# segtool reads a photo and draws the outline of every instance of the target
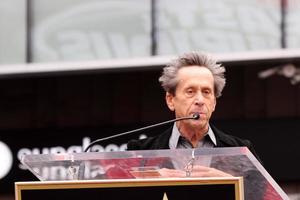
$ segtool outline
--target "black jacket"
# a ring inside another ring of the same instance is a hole
[[[255,199],[259,200],[263,199],[265,193],[271,193],[265,190],[267,183],[265,179],[260,172],[255,169],[249,168],[251,165],[247,159],[243,162],[249,169],[241,174],[235,174],[225,170],[222,166],[226,166],[230,165],[234,168],[244,168],[244,165],[237,165],[235,160],[228,159],[228,160],[217,159],[212,161],[211,167],[216,168],[222,171],[232,174],[236,176],[244,176],[245,193],[245,197],[251,199]],[[128,150],[144,150],[165,149],[169,149],[169,139],[172,133],[172,127],[161,134],[157,136],[147,138],[139,140],[132,140],[128,142],[127,147]],[[257,159],[261,163],[262,163],[255,151],[250,141],[226,134],[213,126],[211,126],[216,138],[217,147],[240,147],[244,146],[248,148]],[[243,170],[235,169],[234,172],[245,171]]]
[[[172,132],[172,127],[171,127],[165,131],[161,134],[157,136],[147,138],[139,140],[132,140],[128,142],[127,146],[127,150],[144,150],[165,149],[169,149],[169,140],[171,136]],[[252,144],[249,140],[242,139],[235,136],[229,135],[221,131],[215,127],[211,125],[211,127],[215,135],[217,144],[216,147],[239,147],[246,146],[259,161],[261,162],[259,158],[256,153]]]

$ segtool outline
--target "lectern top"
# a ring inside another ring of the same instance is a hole
[[[270,199],[274,200],[281,199],[289,199],[283,191],[249,150],[245,147],[232,147],[230,148],[205,148],[191,149],[159,150],[128,151],[118,152],[98,152],[80,153],[58,154],[27,155],[22,158],[21,162],[37,177],[42,181],[80,180],[118,179],[134,179],[180,177],[205,177],[240,176],[244,178],[245,195],[245,199]]]

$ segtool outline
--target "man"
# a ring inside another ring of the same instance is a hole
[[[210,148],[217,147],[235,147],[246,146],[256,157],[259,160],[250,141],[226,134],[210,124],[210,119],[216,107],[216,99],[221,96],[226,81],[224,76],[225,68],[219,64],[217,64],[215,59],[206,54],[202,53],[193,52],[185,54],[174,60],[163,69],[162,75],[159,80],[166,93],[165,98],[168,108],[175,113],[176,118],[192,116],[196,113],[200,113],[200,119],[196,120],[186,120],[178,121],[171,127],[160,135],[139,140],[128,141],[127,150],[173,149],[180,148],[197,148],[206,147]],[[160,177],[184,177],[188,176],[197,177],[219,177],[240,176],[244,176],[245,193],[245,197],[251,199],[263,199],[265,194],[274,194],[267,191],[268,184],[252,163],[246,157],[239,157],[237,162],[235,155],[224,159],[217,156],[212,158],[209,167],[198,165],[192,165],[190,170],[187,164],[184,169],[174,169],[170,163],[171,168],[163,166],[159,171]],[[231,166],[230,169],[226,166]]]
[[[187,148],[214,147],[232,147],[245,146],[258,158],[250,141],[241,139],[237,137],[230,135],[224,133],[213,126],[209,122],[216,105],[216,98],[220,97],[226,81],[224,76],[225,68],[219,64],[217,64],[215,59],[205,53],[193,52],[185,54],[174,60],[163,69],[162,75],[159,79],[159,81],[166,92],[165,98],[168,108],[175,113],[176,118],[191,116],[196,113],[200,114],[200,120],[184,120],[176,122],[173,126],[160,135],[140,140],[133,140],[128,142],[127,149],[130,150],[166,149]]]

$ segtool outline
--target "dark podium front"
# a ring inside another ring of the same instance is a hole
[[[22,182],[16,183],[16,200],[54,200],[61,200],[70,199],[74,200],[91,199],[116,199],[145,200],[174,200],[191,199],[197,197],[201,199],[206,199],[217,200],[221,199],[232,200],[243,200],[243,192],[242,177],[229,177],[227,178],[200,178],[148,179],[128,179],[80,181],[61,181],[39,182]]]
[[[127,199],[141,199],[145,200],[150,199],[184,199],[188,198],[219,199],[271,200],[284,200],[289,198],[263,167],[246,147],[236,147],[232,148],[210,148],[188,149],[164,150],[131,151],[119,152],[103,152],[56,154],[30,155],[24,156],[21,161],[33,174],[41,180],[40,182],[15,182],[16,200],[53,199],[97,199],[101,198],[118,199],[122,198]]]

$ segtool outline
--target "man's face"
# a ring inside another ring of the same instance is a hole
[[[175,111],[176,118],[183,117],[192,116],[193,114],[198,112],[200,115],[200,120],[185,120],[181,122],[183,125],[187,125],[191,127],[195,127],[204,129],[208,128],[208,123],[213,111],[215,110],[216,100],[214,93],[214,79],[212,73],[208,69],[204,67],[194,66],[187,66],[189,67],[184,67],[179,70],[177,75],[178,83],[175,91],[175,95],[168,93],[166,95],[166,101],[168,106],[170,110]]]

